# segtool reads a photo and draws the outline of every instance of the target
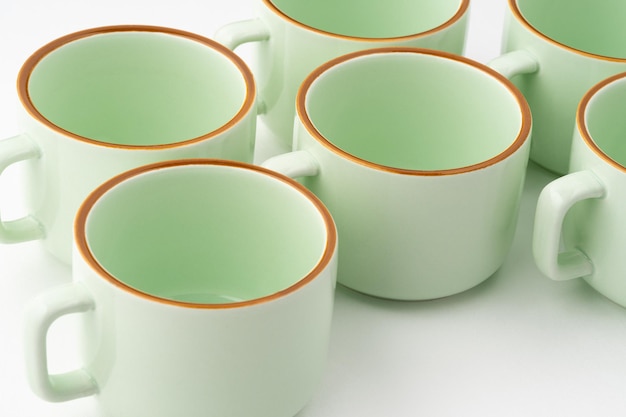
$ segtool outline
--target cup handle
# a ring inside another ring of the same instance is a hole
[[[91,395],[99,391],[96,383],[86,370],[79,369],[60,374],[50,375],[48,370],[46,335],[53,322],[64,315],[92,310],[95,305],[93,299],[82,283],[70,283],[48,291],[35,298],[27,305],[25,315],[25,336],[24,340],[27,377],[32,390],[43,399],[53,402],[66,401]]]
[[[587,276],[593,273],[593,265],[590,259],[582,252],[576,249],[560,252],[560,239],[563,221],[565,216],[571,207],[578,202],[587,199],[604,197],[606,192],[604,186],[594,174],[588,171],[582,171],[569,174],[555,180],[546,186],[540,194],[537,204],[533,235],[533,256],[538,267],[545,275],[554,280],[561,281]]]
[[[0,141],[0,174],[9,166],[20,161],[37,158],[40,156],[40,149],[24,134],[11,137]],[[42,225],[33,216],[26,216],[19,219],[8,221],[3,221],[0,217],[0,242],[5,243],[16,243],[26,241],[39,239],[44,236],[44,231]]]
[[[270,39],[270,32],[266,25],[259,18],[251,19],[233,22],[225,25],[218,29],[214,34],[213,39],[231,50],[245,43],[264,41]],[[258,100],[257,105],[257,114],[265,114],[266,110],[266,103],[262,100]]]
[[[233,50],[240,45],[246,43],[264,41],[270,39],[270,34],[267,26],[258,18],[245,20],[230,23],[223,26],[216,31],[213,39],[222,44],[231,50]]]
[[[275,171],[291,178],[295,178],[305,176],[316,176],[319,172],[319,165],[317,161],[309,152],[300,150],[275,156],[268,159],[261,164],[262,167]]]
[[[490,61],[487,65],[508,79],[510,79],[517,75],[533,73],[539,70],[539,62],[530,52],[523,50],[516,50],[504,54]]]

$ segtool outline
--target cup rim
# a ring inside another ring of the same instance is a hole
[[[392,173],[417,176],[442,176],[459,174],[479,170],[493,165],[506,159],[517,151],[530,137],[532,118],[530,108],[525,98],[516,86],[501,74],[487,66],[471,59],[448,52],[421,48],[407,47],[393,47],[388,47],[369,49],[359,51],[340,56],[323,64],[310,73],[300,86],[296,99],[296,108],[297,116],[309,133],[321,144],[334,153],[352,162],[371,168]],[[308,114],[306,107],[306,96],[312,84],[323,74],[331,68],[353,59],[370,55],[379,55],[389,53],[408,53],[435,56],[465,64],[485,73],[501,83],[511,94],[518,104],[521,115],[520,129],[516,137],[507,148],[497,155],[475,164],[448,169],[432,170],[424,170],[401,168],[379,164],[356,156],[331,143],[315,126]]]
[[[239,308],[262,304],[282,298],[297,291],[319,277],[334,259],[337,243],[337,230],[332,216],[321,200],[305,187],[294,180],[277,172],[249,163],[222,159],[204,158],[190,158],[184,159],[162,161],[138,167],[119,174],[105,182],[97,188],[84,200],[77,213],[74,224],[74,237],[76,250],[86,264],[102,278],[120,290],[150,301],[179,307],[199,309],[226,309]],[[157,296],[134,288],[126,284],[109,273],[98,261],[89,247],[87,240],[86,225],[90,212],[99,199],[113,188],[127,180],[151,172],[175,167],[200,165],[205,166],[224,166],[257,172],[284,183],[298,192],[310,201],[321,216],[326,229],[326,243],[322,254],[319,258],[316,265],[303,277],[291,285],[277,292],[261,297],[248,300],[226,303],[195,303],[176,300]]]
[[[621,63],[626,62],[626,57],[622,58],[599,54],[589,52],[572,47],[558,41],[546,35],[531,24],[523,15],[518,6],[518,0],[508,0],[509,7],[513,15],[520,23],[537,36],[554,45],[565,50],[584,56],[597,59],[614,62],[619,62]]]
[[[577,128],[583,140],[592,151],[605,162],[623,172],[626,172],[626,167],[613,159],[600,148],[595,141],[589,131],[586,116],[591,100],[603,89],[616,82],[626,78],[626,72],[622,72],[604,79],[593,86],[587,91],[580,101],[576,113],[576,122]]]
[[[263,0],[263,3],[278,16],[299,27],[316,33],[340,39],[357,41],[378,42],[395,42],[424,37],[448,28],[461,19],[466,13],[469,8],[469,4],[470,0],[461,0],[459,7],[454,15],[440,25],[422,32],[406,35],[394,37],[365,37],[346,35],[336,33],[327,31],[313,27],[297,20],[281,11],[274,3],[273,0]]]
[[[118,25],[95,27],[71,33],[58,38],[44,45],[29,56],[20,69],[17,79],[17,90],[19,99],[26,110],[34,119],[56,132],[70,138],[91,144],[110,148],[132,150],[151,150],[176,148],[211,139],[230,129],[242,120],[253,108],[256,97],[256,89],[254,76],[245,62],[236,54],[218,42],[195,33],[169,27],[132,24],[134,25]],[[204,45],[216,51],[231,61],[243,77],[245,88],[245,97],[239,110],[230,120],[216,129],[193,138],[169,143],[148,145],[117,144],[86,137],[67,130],[47,119],[37,108],[31,100],[28,88],[31,74],[41,60],[54,51],[75,41],[93,36],[114,33],[123,33],[126,32],[160,33],[193,41]]]

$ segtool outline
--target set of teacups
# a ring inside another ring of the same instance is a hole
[[[18,92],[22,105],[22,135],[0,141],[0,169],[22,161],[29,214],[21,219],[0,222],[0,240],[7,243],[38,239],[56,257],[72,265],[73,282],[40,295],[27,306],[25,323],[27,375],[34,391],[44,399],[60,402],[95,394],[103,413],[110,416],[231,416],[286,417],[295,415],[313,395],[324,371],[336,281],[364,294],[396,300],[426,300],[453,295],[478,285],[500,268],[511,248],[529,158],[562,177],[547,186],[538,199],[533,246],[535,261],[543,273],[554,279],[585,278],[594,288],[621,305],[626,305],[626,284],[622,284],[626,187],[626,31],[622,24],[626,3],[559,0],[509,0],[502,55],[486,65],[462,56],[470,0],[323,1],[259,0],[257,18],[224,26],[211,39],[181,30],[149,26],[109,26],[75,32],[45,45],[26,61],[18,77]],[[62,374],[48,374],[46,332],[56,319],[70,313],[81,313],[82,368]],[[257,117],[292,150],[253,165]],[[255,73],[231,50],[245,42],[255,42],[258,58]]]

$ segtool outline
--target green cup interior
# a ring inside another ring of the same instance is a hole
[[[265,0],[270,2],[279,10],[292,19],[312,28],[340,35],[367,38],[386,38],[407,36],[417,34],[434,29],[452,19],[461,6],[463,0],[424,0],[420,1],[390,0],[383,1],[377,0],[318,0],[314,1],[306,0]]]
[[[626,107],[626,78],[621,78],[608,84],[593,95],[587,105],[585,115],[585,123],[590,136],[598,148],[607,156],[611,159],[626,168],[626,118],[624,114]]]
[[[251,170],[228,166],[192,165],[166,168],[141,174],[120,183],[100,197],[92,207],[85,224],[86,243],[96,261],[116,280],[139,291],[158,298],[191,303],[227,303],[251,300],[274,294],[295,284],[307,276],[319,263],[326,248],[327,232],[324,217],[307,196],[282,180]]]
[[[521,131],[522,115],[520,105],[512,91],[499,80],[487,72],[461,61],[436,55],[408,52],[384,52],[365,55],[345,61],[326,70],[313,82],[305,93],[305,108],[310,121],[326,140],[343,151],[371,163],[401,169],[432,171],[463,168],[486,161],[502,153],[514,143]]]
[[[589,0],[517,0],[517,5],[521,14],[533,27],[546,36],[560,43],[585,52],[615,58],[626,58],[626,26],[624,22],[626,15],[626,1],[620,0],[597,1]]]
[[[246,82],[239,68],[230,59],[208,45],[182,36],[155,32],[130,31],[96,34],[70,42],[50,52],[33,69],[28,82],[28,94],[35,108],[48,121],[69,132],[96,141],[119,145],[142,146],[170,144],[197,138],[216,130],[231,120],[241,109],[246,97]]]

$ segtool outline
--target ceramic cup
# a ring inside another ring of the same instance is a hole
[[[558,174],[567,174],[571,145],[571,132],[578,103],[587,90],[602,79],[626,70],[626,26],[623,21],[626,14],[626,1],[608,1],[590,2],[586,0],[509,0],[509,9],[506,17],[503,44],[504,55],[489,65],[520,75],[511,79],[525,96],[533,112],[533,140],[530,157],[534,162]]]
[[[362,49],[395,45],[414,46],[443,50],[459,54],[463,52],[465,35],[468,17],[469,0],[423,0],[410,2],[403,0],[343,0],[339,2],[330,0],[318,1],[296,0],[257,0],[257,18],[229,24],[217,31],[214,38],[232,49],[243,43],[258,42],[255,47],[256,55],[254,72],[259,85],[259,96],[262,102],[263,113],[260,118],[273,134],[285,150],[291,150],[294,114],[294,102],[299,85],[309,73],[324,62],[343,54]]]
[[[469,289],[492,275],[502,264],[512,242],[528,156],[531,121],[528,107],[520,92],[501,75],[483,65],[456,55],[424,49],[393,47],[361,51],[339,57],[319,67],[304,81],[298,95],[294,139],[295,151],[270,158],[262,165],[293,177],[297,177],[327,205],[336,222],[341,240],[338,282],[358,291],[383,298],[413,300],[439,298]]]
[[[168,161],[140,167],[113,178],[94,191],[80,208],[76,218],[73,266],[74,282],[51,290],[34,299],[26,308],[25,333],[26,359],[29,381],[35,393],[52,402],[93,395],[106,416],[161,417],[182,416],[291,417],[310,400],[324,371],[329,338],[336,274],[336,231],[330,213],[315,196],[299,184],[283,176],[248,164],[221,160],[201,159]],[[49,376],[46,355],[46,332],[57,317],[78,312],[83,322],[80,332],[83,368]]]
[[[90,29],[65,36],[42,47],[25,62],[18,76],[18,94],[21,101],[21,135],[0,141],[0,171],[17,161],[25,161],[22,186],[28,215],[15,221],[0,221],[0,241],[7,243],[41,239],[46,249],[64,262],[70,263],[72,224],[78,206],[95,187],[116,174],[140,165],[161,160],[195,157],[213,157],[245,161],[252,161],[256,127],[255,86],[252,74],[244,62],[231,51],[216,42],[191,33],[160,27],[138,26],[114,26]]]
[[[626,119],[623,112],[626,107],[626,73],[621,73],[604,80],[593,87],[581,100],[576,119],[577,125],[573,137],[570,173],[548,184],[541,193],[538,201],[534,229],[533,250],[536,264],[543,273],[554,280],[565,280],[582,277],[595,289],[620,305],[626,306],[626,283],[623,278],[626,267],[624,252],[626,245],[626,149]]]

